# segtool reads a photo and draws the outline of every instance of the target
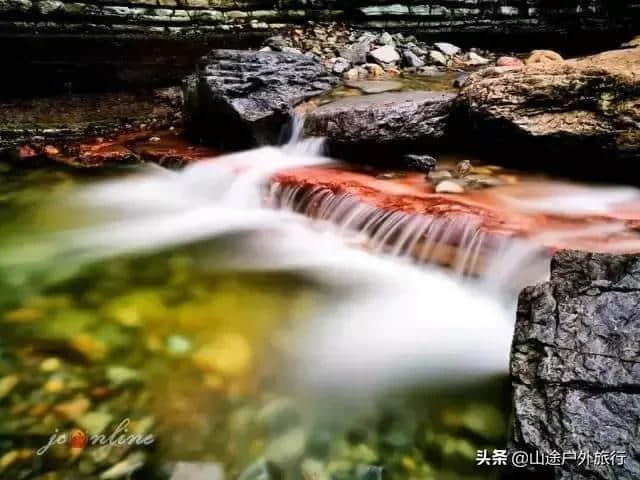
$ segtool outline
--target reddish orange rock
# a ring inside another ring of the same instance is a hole
[[[337,197],[347,195],[367,205],[381,210],[436,219],[449,220],[460,219],[460,226],[472,223],[478,231],[483,233],[486,242],[499,242],[507,238],[528,239],[552,250],[566,248],[613,253],[640,252],[640,238],[635,230],[640,227],[640,205],[621,205],[605,215],[577,215],[546,213],[525,209],[520,201],[548,197],[566,190],[569,185],[537,180],[522,180],[517,184],[470,191],[463,194],[443,194],[435,193],[433,186],[425,180],[423,175],[410,173],[399,178],[381,179],[369,174],[342,167],[311,167],[279,172],[272,180],[281,186],[302,187],[303,192],[321,189],[332,193]],[[461,227],[447,235],[446,242],[451,245],[459,245],[464,239],[465,229]],[[305,206],[304,213],[317,217],[319,205],[310,203]]]

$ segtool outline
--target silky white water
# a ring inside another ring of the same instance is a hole
[[[233,238],[236,247],[222,260],[217,260],[216,269],[297,271],[329,286],[338,293],[297,333],[296,365],[288,374],[306,388],[345,396],[427,384],[450,384],[507,372],[514,313],[514,292],[523,285],[544,278],[549,253],[521,241],[497,246],[488,282],[473,282],[459,275],[473,270],[484,243],[484,235],[474,220],[449,220],[396,214],[369,207],[350,197],[319,190],[303,193],[269,184],[273,175],[283,169],[331,163],[319,154],[322,141],[311,139],[281,147],[266,147],[201,162],[174,173],[155,166],[140,175],[87,188],[70,197],[65,209],[77,204],[100,220],[88,226],[59,233],[45,240],[55,246],[56,257],[84,262],[134,252],[156,251],[174,246],[219,238]],[[528,210],[563,209],[564,213],[575,206],[578,212],[601,212],[619,201],[637,198],[637,190],[625,189],[580,196],[542,202],[520,200]],[[446,243],[452,232],[463,231],[455,272],[449,273],[421,264],[430,258],[432,246],[439,242]],[[311,220],[302,214],[305,202],[320,198],[319,219]],[[416,245],[423,237],[430,241],[415,255]],[[548,232],[568,238],[581,232]],[[606,228],[623,228],[614,224]]]

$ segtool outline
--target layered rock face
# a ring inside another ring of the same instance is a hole
[[[186,80],[184,92],[185,102],[185,123],[192,135],[202,138],[209,144],[232,149],[253,147],[259,145],[277,143],[283,128],[292,118],[292,108],[308,98],[328,92],[337,84],[337,79],[317,61],[301,54],[280,52],[256,52],[237,50],[214,50],[200,62],[196,74]]]
[[[69,2],[58,0],[0,0],[1,23],[0,31],[18,33],[59,33],[69,34],[96,33],[123,36],[130,36],[140,34],[162,36],[203,36],[245,31],[268,31],[310,20],[347,20],[353,23],[371,28],[412,28],[427,32],[532,32],[551,32],[579,30],[629,30],[634,19],[638,18],[637,8],[640,3],[636,0],[621,0],[614,2],[603,0],[570,0],[558,1],[536,0],[443,0],[432,2],[413,0],[398,1],[390,0],[375,1],[365,0],[315,0],[308,2],[301,0],[177,0],[87,0],[79,2]]]
[[[582,480],[587,479],[640,479],[640,315],[640,257],[583,253],[566,251],[557,254],[552,261],[550,282],[525,289],[520,296],[511,363],[515,414],[514,447],[519,449],[564,455],[590,453],[589,461],[574,460],[551,468],[553,473],[543,478]],[[600,451],[618,456],[604,459]]]
[[[583,164],[580,154],[587,154],[590,158],[623,159],[638,159],[640,153],[640,48],[607,52],[575,60],[534,64],[523,67],[499,67],[481,71],[473,75],[461,93],[460,99],[467,111],[468,119],[477,142],[495,148],[496,144],[502,143],[514,147],[506,149],[512,156],[516,151],[518,157],[529,154],[554,153],[567,156],[567,162],[576,159]]]

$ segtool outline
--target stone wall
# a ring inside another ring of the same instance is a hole
[[[200,37],[238,32],[267,32],[310,20],[346,20],[369,28],[410,29],[428,33],[455,32],[551,32],[579,30],[632,30],[638,25],[640,17],[640,0],[441,0],[434,2],[419,0],[407,0],[395,2],[391,0],[78,0],[0,0],[0,34],[103,34],[129,37],[137,35],[171,37]]]

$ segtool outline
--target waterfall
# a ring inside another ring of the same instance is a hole
[[[340,292],[298,331],[295,368],[288,374],[308,388],[339,394],[369,393],[375,391],[428,383],[454,383],[483,376],[506,373],[513,326],[514,289],[532,278],[515,278],[526,262],[548,258],[548,252],[533,244],[494,239],[487,235],[473,217],[461,215],[442,218],[409,215],[367,205],[352,196],[327,189],[283,185],[273,181],[274,173],[291,168],[339,164],[321,155],[321,139],[301,139],[302,119],[294,119],[292,141],[281,147],[265,147],[198,162],[176,173],[155,166],[140,174],[82,189],[61,206],[71,212],[81,206],[85,216],[98,219],[94,224],[60,232],[45,239],[59,259],[87,262],[133,252],[155,251],[183,244],[233,236],[235,249],[224,258],[224,266],[244,270],[297,271]],[[637,190],[615,196],[605,194],[574,202],[568,197],[563,204],[602,213],[622,199],[637,198]],[[460,274],[475,272],[489,251],[489,282],[462,281]],[[508,200],[535,211],[547,211],[557,205],[553,198],[542,203],[516,198]],[[429,261],[452,264],[455,270],[449,273],[423,264]],[[447,251],[445,245],[459,246]],[[559,239],[562,233],[550,232]]]
[[[267,203],[274,208],[294,211],[315,219],[333,224],[340,234],[351,238],[358,237],[362,245],[376,253],[384,253],[394,257],[400,257],[420,264],[429,263],[452,265],[460,275],[477,272],[480,254],[485,246],[486,236],[475,217],[463,214],[440,218],[431,216],[394,211],[369,205],[349,194],[340,194],[323,187],[307,187],[271,182]],[[454,241],[456,246],[447,248]]]
[[[225,256],[225,267],[247,270],[297,271],[340,292],[298,331],[296,366],[288,375],[310,389],[361,392],[416,383],[452,381],[506,372],[511,334],[510,313],[498,302],[443,272],[417,266],[381,247],[397,225],[412,223],[408,219],[396,217],[371,228],[373,242],[380,247],[377,254],[361,248],[361,235],[345,236],[329,220],[313,220],[288,209],[273,209],[268,182],[276,171],[304,166],[334,164],[332,160],[309,153],[308,144],[281,147],[267,147],[220,157],[192,165],[179,172],[172,172],[156,167],[137,175],[84,188],[69,198],[63,209],[81,208],[87,217],[108,219],[59,233],[45,239],[60,260],[91,261],[128,253],[154,251],[178,245],[233,235],[235,252]],[[375,377],[361,374],[373,366],[377,369]],[[406,235],[403,245],[407,246],[418,237]],[[360,221],[376,224],[375,219],[363,215]],[[423,228],[416,221],[415,232]],[[441,226],[443,236],[449,229]],[[332,216],[327,205],[327,219]],[[405,246],[394,253],[405,252]]]

